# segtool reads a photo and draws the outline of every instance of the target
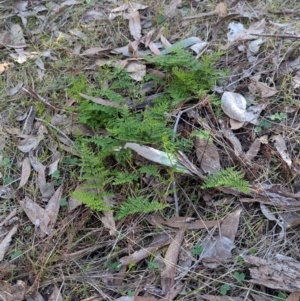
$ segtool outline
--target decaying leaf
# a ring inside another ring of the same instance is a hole
[[[141,28],[140,15],[138,10],[134,10],[129,16],[129,29],[131,34],[135,40],[137,40],[141,38]]]
[[[49,201],[46,207],[46,212],[49,217],[50,220],[49,225],[49,230],[55,225],[60,206],[60,202],[62,195],[62,186],[60,186],[55,192]]]
[[[117,230],[116,228],[115,221],[113,216],[113,212],[109,211],[104,211],[104,215],[101,219],[102,223],[103,223],[104,227],[108,229],[111,236],[115,236]]]
[[[176,12],[177,7],[181,4],[182,0],[172,0],[169,5],[165,6],[165,15],[169,17],[170,18],[174,17],[174,16]]]
[[[22,167],[21,179],[19,185],[18,189],[24,186],[27,182],[30,176],[31,171],[31,167],[29,158],[27,157],[23,160]]]
[[[101,98],[98,98],[85,95],[86,94],[79,93],[79,95],[86,99],[90,100],[98,104],[100,104],[106,106],[118,108],[122,108],[123,107],[119,104],[113,101],[105,100]]]
[[[10,243],[12,239],[12,236],[17,232],[18,226],[19,225],[15,225],[8,233],[5,237],[0,244],[0,262],[2,261],[5,255],[5,254],[9,247]],[[1,292],[1,288],[0,286],[0,290]]]
[[[1,301],[22,301],[25,299],[25,295],[27,290],[27,286],[26,283],[20,280],[18,280],[16,284],[12,285],[8,282],[1,280],[0,281],[0,295]]]
[[[300,299],[300,291],[296,291],[296,292],[291,293],[285,301],[299,301]]]
[[[202,242],[203,250],[201,255],[201,259],[203,263],[206,267],[212,268],[216,268],[222,263],[226,262],[231,256],[231,250],[235,248],[234,241],[237,230],[239,224],[239,220],[241,211],[240,209],[232,213],[227,216],[223,221],[220,227],[220,232],[218,236],[213,237],[210,235]]]
[[[136,143],[126,143],[124,147],[125,148],[129,148],[133,150],[139,154],[141,156],[151,161],[162,164],[163,165],[176,168],[177,170],[185,173],[189,173],[189,171],[183,166],[178,162],[174,155],[163,152],[155,149],[151,147],[140,145]]]
[[[218,16],[222,18],[227,16],[228,14],[227,10],[227,6],[225,2],[221,1],[223,2],[218,3],[214,11],[217,15],[218,13]]]
[[[176,268],[177,263],[180,250],[184,236],[184,229],[180,229],[182,230],[179,230],[174,238],[171,243],[165,255],[164,261],[165,265],[165,269],[162,271],[161,276],[161,284],[162,288],[165,293],[168,293],[174,285],[175,282]]]
[[[40,141],[44,139],[44,137],[43,135],[39,135],[37,136],[27,136],[23,141],[19,142],[18,146],[17,146],[19,150],[25,153],[27,153],[34,149],[39,145]]]
[[[199,162],[204,173],[214,174],[215,173],[221,168],[220,163],[219,153],[217,147],[210,141],[206,139],[196,136],[195,139],[196,154]]]
[[[201,296],[204,300],[213,301],[242,301],[246,300],[244,298],[236,297],[222,296],[206,295],[201,295]]]
[[[273,135],[270,139],[275,141],[274,145],[279,153],[282,159],[286,162],[289,167],[291,167],[292,163],[292,161],[288,153],[287,152],[287,148],[285,142],[285,141],[281,135]]]
[[[62,301],[64,300],[60,292],[60,291],[56,285],[54,285],[53,290],[51,295],[49,296],[48,301]]]
[[[11,64],[7,63],[1,63],[0,66],[0,74],[1,74],[10,67]]]
[[[127,64],[125,68],[131,78],[137,81],[139,81],[143,80],[143,79],[146,74],[146,67],[145,65],[138,62],[134,62],[132,61]]]
[[[254,256],[241,255],[245,261],[255,267],[250,268],[250,273],[252,278],[250,281],[253,283],[265,286],[273,289],[285,291],[289,292],[293,292],[300,291],[300,263],[292,258],[278,254],[274,257],[269,259],[264,259]]]
[[[260,139],[258,138],[256,138],[251,145],[249,149],[245,155],[245,159],[249,161],[251,161],[257,154],[260,149],[261,143]]]
[[[155,226],[160,226],[160,227],[164,225],[174,228],[183,228],[191,230],[205,229],[209,229],[214,227],[219,226],[222,221],[223,220],[214,220],[210,221],[200,220],[193,220],[193,218],[185,217],[173,217],[169,219],[165,220],[159,216],[157,215],[155,216],[154,216],[150,219],[148,219],[149,222]]]
[[[119,260],[121,264],[126,266],[130,264],[131,263],[136,263],[146,258],[152,254],[158,249],[170,243],[170,237],[165,234],[161,234],[157,236],[147,248],[143,248],[139,250],[128,256],[123,257]]]
[[[246,121],[246,101],[244,97],[240,94],[238,93],[228,92],[224,92],[221,99],[221,105],[222,109],[226,115],[235,120],[243,122]]]
[[[271,97],[279,92],[276,88],[277,87],[271,87],[266,84],[259,81],[260,77],[261,77],[260,74],[258,75],[256,75],[250,78],[251,82],[248,86],[249,91],[254,95],[259,94],[262,98],[266,98]]]

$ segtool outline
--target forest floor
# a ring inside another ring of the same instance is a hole
[[[182,0],[160,1],[72,0],[60,1],[34,0],[12,1],[0,1],[0,301],[45,300],[94,301],[98,300],[139,301],[167,300],[262,301],[300,300],[300,140],[299,136],[300,82],[300,2],[295,0],[225,0]]]

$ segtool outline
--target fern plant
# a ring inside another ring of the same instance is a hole
[[[158,201],[154,201],[150,202],[147,198],[146,198],[142,196],[138,197],[129,197],[129,198],[126,202],[122,203],[116,214],[116,220],[118,220],[130,214],[139,213],[145,213],[153,211],[161,210],[167,207],[169,205],[159,203]]]
[[[243,179],[244,175],[245,174],[241,171],[237,171],[234,167],[230,167],[230,168],[219,170],[221,171],[216,172],[216,174],[207,176],[207,177],[204,183],[201,187],[202,189],[209,188],[218,187],[222,186],[227,187],[234,188],[242,192],[246,193],[250,192],[249,186],[249,182]]]
[[[102,66],[97,74],[89,80],[81,76],[72,80],[68,93],[79,101],[79,121],[91,127],[96,131],[101,130],[104,134],[86,138],[78,137],[76,142],[81,154],[81,179],[84,183],[82,190],[74,192],[74,196],[94,210],[103,210],[108,207],[102,198],[121,192],[128,201],[121,204],[116,214],[117,220],[131,213],[155,211],[163,209],[166,205],[160,203],[156,200],[145,198],[140,191],[136,191],[135,187],[140,187],[142,173],[146,173],[157,177],[162,180],[156,166],[146,165],[138,170],[133,165],[132,154],[130,150],[121,148],[127,142],[135,142],[146,145],[151,145],[172,155],[178,150],[190,151],[193,141],[176,136],[174,141],[174,134],[172,128],[174,122],[165,116],[179,101],[188,98],[197,98],[206,91],[210,90],[221,74],[221,72],[215,70],[213,64],[221,53],[203,57],[202,61],[198,61],[188,52],[182,49],[175,49],[171,54],[146,58],[147,62],[166,73],[167,77],[163,79],[150,75],[146,75],[143,81],[138,82],[131,79],[125,71],[117,67],[109,66]],[[162,91],[159,97],[155,98],[150,105],[141,110],[124,108],[124,98],[131,99],[133,104],[144,100],[143,87],[150,80],[156,91]],[[123,105],[119,107],[109,107],[97,104],[80,97],[79,92],[94,97],[101,97]],[[166,181],[173,179],[174,174],[166,173]]]

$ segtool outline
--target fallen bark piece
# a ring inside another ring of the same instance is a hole
[[[277,254],[274,258],[267,260],[254,256],[250,256],[244,255],[242,256],[245,262],[249,263],[255,267],[250,268],[250,273],[252,278],[250,281],[256,284],[263,285],[270,288],[290,292],[295,292],[300,290],[300,263],[293,258]]]

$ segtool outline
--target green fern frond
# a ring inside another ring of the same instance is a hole
[[[133,182],[138,180],[138,175],[133,173],[128,172],[124,172],[118,171],[116,174],[115,179],[114,177],[113,185],[130,184],[134,183]]]
[[[104,195],[93,193],[95,192],[89,192],[83,189],[82,190],[78,190],[71,193],[71,196],[77,199],[81,202],[86,205],[93,210],[98,211],[106,211],[111,210],[107,205],[103,199],[104,196],[110,196],[110,194],[102,194]]]
[[[120,207],[116,213],[115,220],[119,220],[128,215],[136,213],[147,213],[153,211],[161,210],[167,207],[169,205],[166,205],[162,204],[157,201],[153,201],[151,202],[146,198],[142,196],[138,197],[129,197],[127,201],[121,204]]]
[[[215,175],[209,175],[202,186],[201,187],[202,189],[209,188],[225,186],[226,187],[234,188],[245,193],[246,193],[250,192],[249,183],[249,182],[243,179],[244,175],[245,174],[241,171],[237,171],[232,167],[218,171]]]
[[[154,165],[150,164],[148,165],[142,166],[139,170],[140,173],[144,173],[148,175],[159,177],[159,174],[158,167]]]

